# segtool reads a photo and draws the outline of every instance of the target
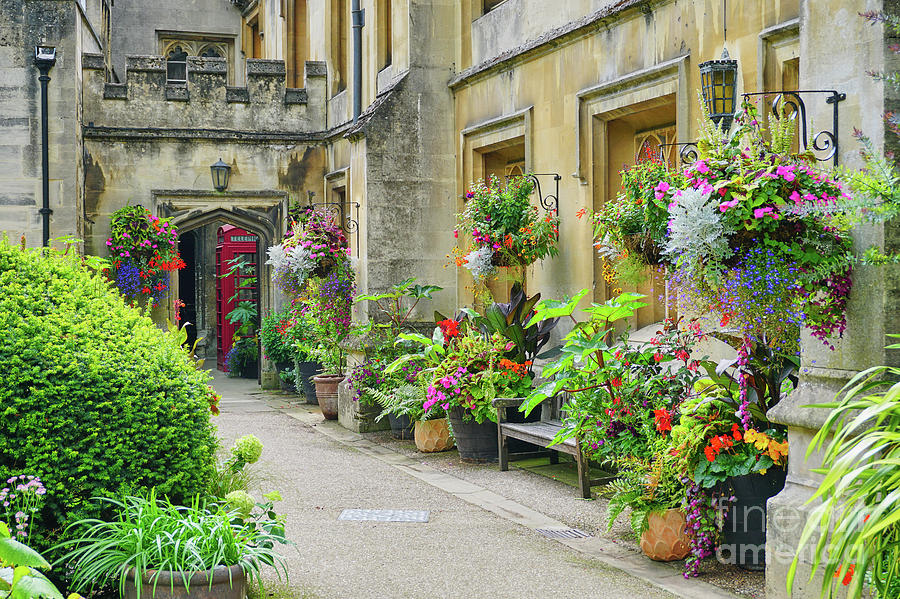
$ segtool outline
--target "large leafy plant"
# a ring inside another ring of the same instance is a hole
[[[178,506],[165,499],[160,499],[152,492],[146,497],[126,497],[122,500],[103,499],[113,509],[114,517],[108,520],[86,519],[74,523],[66,530],[70,539],[59,546],[68,551],[57,562],[73,569],[72,584],[77,590],[94,590],[113,583],[123,595],[129,574],[133,572],[136,581],[149,574],[151,584],[156,584],[162,572],[170,571],[180,573],[179,585],[189,589],[190,578],[195,571],[211,570],[217,567],[239,565],[251,581],[260,581],[262,566],[273,566],[287,577],[285,562],[275,549],[275,544],[286,544],[283,522],[271,510],[271,505],[263,504],[255,515],[248,515],[238,510],[229,510],[221,503],[204,504],[197,495],[188,506]],[[140,599],[141,587],[136,585],[136,597]]]
[[[517,283],[512,287],[510,303],[494,303],[486,309],[483,316],[470,311],[468,313],[475,325],[487,336],[498,334],[515,344],[506,353],[506,357],[517,363],[533,362],[542,348],[549,342],[552,330],[557,326],[559,318],[552,318],[535,322],[530,322],[535,314],[534,307],[541,298],[540,293],[528,298],[521,285]]]
[[[51,565],[41,554],[24,544],[12,538],[8,527],[5,522],[0,521],[0,599],[63,599],[63,595],[41,571],[50,569]],[[70,594],[67,599],[82,599],[78,594]]]
[[[78,256],[18,249],[0,239],[0,373],[0,405],[4,414],[0,419],[0,481],[24,471],[40,478],[47,492],[40,514],[36,514],[29,543],[42,551],[67,524],[79,518],[101,516],[101,506],[88,502],[91,497],[127,493],[154,486],[177,502],[201,490],[212,471],[217,444],[210,420],[211,402],[208,373],[198,370],[176,337],[165,332],[139,311],[127,305],[106,279],[87,270]]]
[[[802,549],[811,543],[814,552],[810,578],[817,573],[822,576],[822,595],[832,597],[842,581],[848,598],[863,597],[866,578],[882,598],[894,597],[900,587],[900,382],[900,367],[877,366],[859,373],[847,383],[835,401],[811,406],[832,410],[807,450],[807,460],[814,452],[823,451],[822,466],[817,471],[825,477],[809,502],[814,504],[799,542],[797,556],[805,554]],[[792,589],[798,564],[796,557],[788,573],[787,586]],[[888,349],[900,349],[899,343]]]

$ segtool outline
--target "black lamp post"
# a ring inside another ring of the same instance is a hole
[[[727,131],[730,127],[736,110],[736,103],[737,61],[730,58],[726,49],[724,49],[720,59],[703,62],[699,66],[701,77],[701,87],[703,99],[710,117],[716,125]]]
[[[49,245],[50,233],[50,218],[51,212],[49,198],[49,165],[48,142],[48,84],[50,80],[49,73],[56,61],[56,48],[51,46],[35,46],[34,51],[34,63],[40,71],[39,79],[41,87],[41,131],[42,157],[42,208],[38,211],[42,215],[43,225],[42,244],[45,248]]]
[[[222,192],[227,188],[229,180],[231,168],[228,164],[224,163],[221,158],[217,162],[210,166],[213,186],[216,191]]]

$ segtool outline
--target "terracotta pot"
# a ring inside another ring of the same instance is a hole
[[[651,559],[657,561],[673,561],[685,558],[690,551],[690,539],[685,530],[686,520],[684,512],[679,509],[670,509],[663,512],[651,513],[648,518],[648,529],[641,535],[640,544],[642,551]]]
[[[445,451],[454,448],[454,439],[451,437],[447,418],[433,420],[421,421],[415,422],[414,434],[416,446],[419,451],[426,453]]]
[[[319,406],[326,420],[338,420],[338,386],[346,377],[341,374],[324,374],[313,377],[316,390],[316,395]]]
[[[140,598],[145,599],[245,599],[247,587],[244,573],[239,565],[229,567],[221,566],[211,571],[199,571],[188,574],[189,585],[186,591],[181,572],[159,571],[149,570],[141,578],[141,587]],[[137,599],[137,593],[133,568],[126,576],[125,590],[124,599]],[[210,574],[212,579],[212,584],[210,587]]]

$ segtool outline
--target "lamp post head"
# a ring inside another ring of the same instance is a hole
[[[43,71],[47,71],[54,66],[56,59],[56,48],[53,46],[42,45],[34,47],[34,64]]]

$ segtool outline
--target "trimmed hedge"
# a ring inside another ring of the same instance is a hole
[[[20,249],[0,239],[0,444],[0,482],[19,472],[39,476],[47,488],[46,500],[32,530],[31,543],[43,548],[57,539],[65,525],[80,518],[100,516],[100,507],[89,498],[101,496],[116,497],[153,487],[176,503],[201,490],[212,473],[217,443],[210,417],[208,374],[193,367],[178,342],[139,310],[129,307],[106,279],[83,266],[80,257]]]

